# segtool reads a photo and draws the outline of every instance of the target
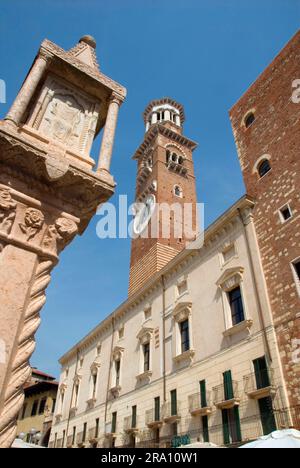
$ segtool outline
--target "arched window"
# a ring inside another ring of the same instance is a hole
[[[255,114],[252,112],[251,112],[247,114],[244,120],[245,127],[248,128],[254,123],[255,119]]]
[[[267,159],[266,159],[262,161],[259,166],[258,169],[259,176],[262,177],[266,175],[271,169],[270,161]]]
[[[171,158],[171,154],[169,150],[167,150],[166,155],[166,163],[169,164]]]
[[[184,161],[183,157],[181,155],[178,159],[178,164],[183,165]]]
[[[180,198],[184,197],[183,196],[183,192],[181,187],[177,185],[177,186],[174,187],[174,192],[175,196],[179,197]]]

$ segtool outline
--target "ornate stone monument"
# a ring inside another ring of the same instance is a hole
[[[23,404],[23,385],[28,380],[31,370],[28,362],[35,348],[34,335],[40,323],[40,312],[45,302],[45,291],[50,281],[51,270],[58,262],[60,252],[69,244],[76,235],[83,233],[100,203],[105,202],[114,192],[115,183],[109,171],[119,107],[125,98],[127,90],[100,72],[95,53],[96,44],[92,37],[85,35],[73,49],[66,51],[48,40],[44,41],[16,99],[6,117],[0,124],[0,447],[9,447],[16,436],[16,418]],[[90,153],[93,141],[103,127],[103,134],[99,161],[95,169],[95,162]]]

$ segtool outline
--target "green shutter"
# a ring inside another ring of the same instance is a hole
[[[230,400],[234,398],[233,384],[232,380],[232,376],[231,371],[227,371],[223,374],[224,382],[224,388],[225,400]]]
[[[206,388],[206,382],[207,381],[203,380],[200,382],[200,386],[201,402],[201,407],[203,408],[207,407],[207,403]]]
[[[226,445],[230,444],[230,438],[229,425],[228,410],[222,410],[223,431],[224,445]]]
[[[134,430],[137,426],[137,408],[138,407],[134,406],[132,408],[132,427]]]
[[[241,425],[240,421],[239,408],[240,407],[236,406],[234,408],[234,417],[236,429],[237,438],[237,442],[241,442],[242,440]]]
[[[203,440],[208,443],[210,441],[209,438],[208,418],[207,416],[203,416],[202,418],[203,434]]]
[[[156,422],[160,421],[160,397],[156,397],[158,398],[155,398],[155,420]]]

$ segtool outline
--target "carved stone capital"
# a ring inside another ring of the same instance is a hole
[[[17,204],[12,198],[11,194],[9,190],[4,188],[0,188],[0,230],[7,234],[9,234],[13,224],[16,214],[16,210]]]
[[[33,239],[42,228],[44,224],[45,219],[43,214],[41,211],[34,208],[28,208],[25,213],[24,220],[24,222],[20,223],[19,224],[20,229],[26,236],[27,241]]]
[[[55,223],[49,226],[47,230],[41,246],[49,252],[56,255],[62,251],[71,241],[78,232],[78,228],[77,224],[73,220],[66,218],[58,218]]]

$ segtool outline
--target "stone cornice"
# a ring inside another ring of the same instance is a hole
[[[59,361],[62,366],[75,356],[78,350],[92,345],[97,338],[121,316],[131,309],[147,299],[150,294],[161,286],[161,277],[170,275],[186,265],[191,260],[204,249],[211,248],[214,238],[218,237],[218,233],[224,229],[224,227],[232,222],[234,218],[239,218],[239,210],[253,209],[255,205],[254,201],[250,196],[245,195],[232,206],[211,225],[205,230],[205,238],[206,242],[202,249],[197,251],[185,249],[180,253],[170,262],[147,282],[140,290],[130,297],[113,312],[107,317],[77,344],[61,357]]]
[[[185,147],[193,151],[197,148],[198,144],[192,140],[191,140],[180,134],[166,127],[162,124],[157,124],[152,126],[146,135],[143,142],[136,151],[132,159],[139,159],[152,144],[154,139],[160,134]]]
[[[33,146],[31,142],[27,141],[25,137],[12,129],[8,131],[4,123],[0,121],[0,162],[1,172],[3,176],[7,174],[34,188],[41,188],[46,197],[49,204],[48,196],[51,200],[50,203],[55,204],[56,208],[66,207],[66,202],[71,213],[82,219],[79,229],[80,234],[84,231],[87,226],[89,217],[94,214],[99,204],[113,194],[114,188],[110,181],[105,179],[97,173],[87,170],[83,167],[77,166],[70,161],[67,171],[58,179],[52,180],[47,171],[47,153],[44,148],[37,145]]]
[[[47,53],[65,62],[74,67],[79,71],[84,73],[88,79],[93,79],[100,83],[107,88],[112,91],[118,94],[122,102],[125,100],[127,92],[125,88],[121,85],[105,75],[101,72],[95,68],[84,63],[73,55],[70,51],[66,51],[60,47],[49,40],[45,39],[41,45],[40,53]]]

